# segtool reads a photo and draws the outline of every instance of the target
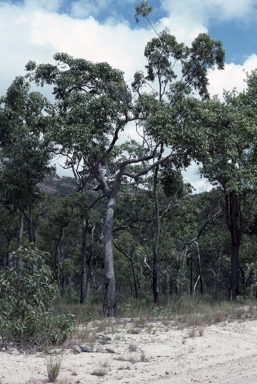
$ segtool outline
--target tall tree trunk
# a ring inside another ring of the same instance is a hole
[[[24,215],[22,210],[20,208],[19,210],[19,227],[18,244],[18,248],[22,246],[22,242],[24,227]]]
[[[158,166],[157,166],[154,172],[154,193],[155,213],[156,217],[155,218],[156,228],[156,232],[154,248],[153,256],[152,273],[153,284],[152,286],[154,303],[158,303],[159,297],[159,292],[158,265],[159,253],[160,231],[160,215],[157,186],[158,184]]]
[[[104,303],[103,307],[104,315],[108,317],[114,317],[116,308],[116,291],[115,282],[114,261],[113,252],[112,235],[114,222],[114,218],[115,208],[117,200],[117,191],[115,190],[111,195],[108,202],[107,210],[105,218],[103,230],[104,242],[104,257],[105,279],[105,294]]]
[[[195,243],[197,250],[198,267],[199,274],[200,286],[200,292],[202,296],[203,294],[203,282],[202,273],[201,260],[199,246],[198,241],[195,241]]]
[[[190,259],[190,296],[194,295],[193,294],[193,257],[191,252]]]
[[[22,245],[22,243],[24,228],[24,214],[21,208],[19,208],[19,226],[18,243],[18,247],[19,249]],[[18,255],[18,257],[16,265],[17,268],[20,268],[21,266],[22,259],[21,252],[19,252]]]
[[[139,287],[138,284],[138,280],[136,274],[133,258],[133,256],[130,257],[131,267],[133,278],[134,287],[135,295],[136,300],[138,297],[138,291]]]
[[[231,191],[226,194],[226,198],[227,212],[229,218],[228,222],[228,226],[230,231],[231,237],[231,266],[230,287],[230,300],[235,300],[238,294],[239,284],[239,251],[241,239],[241,219],[240,204],[239,199],[235,191]]]
[[[32,214],[32,208],[30,202],[29,204],[29,214],[27,219],[28,225],[29,242],[30,243],[35,243],[35,239],[34,230]]]
[[[88,221],[85,217],[83,220],[82,227],[82,241],[81,260],[81,288],[80,303],[82,304],[86,304],[87,300],[87,270],[86,266],[87,256],[86,249],[87,235]]]
[[[89,298],[90,291],[91,285],[92,275],[93,265],[94,253],[94,249],[92,249],[88,256],[89,256],[88,261],[87,275],[86,280],[86,286],[85,299],[85,303],[87,303]]]
[[[59,230],[59,235],[57,241],[56,240],[54,259],[54,278],[59,284],[60,280],[60,270],[61,252],[61,243],[63,235],[63,228],[62,226]]]
[[[93,265],[94,257],[96,249],[96,245],[94,243],[94,237],[95,225],[92,230],[91,239],[91,249],[89,253],[87,254],[88,258],[88,264],[86,281],[86,285],[85,300],[86,304],[88,302],[90,291],[92,277]]]

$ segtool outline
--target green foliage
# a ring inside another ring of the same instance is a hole
[[[186,61],[183,69],[182,70],[183,74],[185,77],[185,82],[189,82],[194,88],[199,90],[199,94],[204,98],[208,98],[208,92],[207,87],[208,83],[207,72],[208,68],[213,69],[216,65],[218,69],[224,69],[224,64],[225,52],[222,47],[222,42],[213,40],[206,34],[202,33],[192,42],[192,45],[189,51],[190,53],[190,59]]]
[[[5,205],[14,211],[18,209],[20,214],[19,227],[18,248],[22,243],[22,237],[28,235],[29,242],[35,242],[35,220],[33,210],[36,202],[41,196],[38,184],[46,174],[50,174],[54,168],[49,164],[53,154],[53,146],[49,139],[47,132],[50,124],[50,104],[39,92],[30,92],[30,86],[27,80],[22,77],[17,77],[8,89],[6,95],[0,99],[0,135],[1,159],[0,197]],[[17,239],[17,235],[13,237]]]
[[[163,165],[161,175],[161,182],[166,196],[175,196],[182,197],[183,195],[184,188],[183,177],[180,170],[175,169],[172,163],[168,162]]]
[[[55,315],[51,313],[49,313],[46,319],[45,326],[46,331],[47,329],[47,341],[54,344],[61,344],[71,337],[73,334],[75,330],[75,319],[74,315],[70,314],[65,314]]]
[[[150,81],[154,81],[156,77],[160,80],[161,78],[163,84],[173,81],[177,76],[174,70],[174,62],[177,60],[181,60],[187,56],[189,52],[188,48],[182,43],[178,44],[175,37],[169,33],[169,31],[165,29],[158,36],[147,43],[144,54],[148,61],[147,70],[147,75],[146,79]]]
[[[208,101],[199,104],[197,108],[198,114],[197,119],[202,131],[205,131],[206,145],[199,157],[203,164],[202,171],[203,176],[207,177],[213,184],[218,184],[227,190],[231,191],[233,190],[240,194],[245,193],[250,190],[254,189],[257,181],[255,169],[256,157],[256,116],[252,108],[247,107],[247,103],[248,92],[237,94],[235,91],[230,93],[226,92],[224,95],[225,100],[223,103],[215,97]]]
[[[139,20],[139,16],[146,17],[146,19],[151,12],[152,12],[153,8],[152,6],[149,6],[148,1],[142,1],[142,3],[136,6],[135,9],[136,13],[135,14],[135,19],[138,24]]]
[[[7,269],[0,272],[0,334],[3,339],[7,341],[11,340],[25,342],[40,342],[61,343],[66,339],[71,336],[74,330],[74,318],[70,315],[53,316],[50,311],[53,300],[57,297],[58,289],[54,282],[51,269],[46,265],[45,260],[48,255],[34,247],[32,244],[27,247],[23,247],[11,255],[9,264]]]

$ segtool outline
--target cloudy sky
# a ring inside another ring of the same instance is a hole
[[[24,66],[30,59],[40,63],[51,62],[54,52],[66,52],[75,57],[81,57],[94,62],[105,61],[124,71],[125,79],[129,82],[135,71],[144,69],[144,60],[143,53],[145,44],[154,36],[154,32],[144,21],[136,24],[134,19],[135,7],[141,1],[135,0],[7,0],[0,0],[0,50],[1,54],[0,67],[1,78],[0,87],[0,95],[4,95],[15,76],[24,74]],[[149,0],[154,9],[150,17],[157,31],[161,31],[164,27],[168,27],[171,34],[175,35],[178,41],[188,44],[201,32],[209,33],[212,38],[221,40],[226,51],[226,66],[224,71],[210,72],[210,92],[214,94],[222,94],[222,89],[232,89],[236,86],[239,91],[244,87],[245,72],[257,68],[257,0]],[[195,165],[186,176],[187,180],[194,183],[200,189]],[[206,185],[201,182],[203,190]]]

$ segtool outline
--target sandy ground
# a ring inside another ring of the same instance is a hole
[[[93,346],[93,353],[76,353],[71,349],[67,348],[62,351],[61,359],[61,370],[57,380],[58,384],[129,383],[145,383],[176,384],[199,383],[236,384],[257,384],[257,321],[228,322],[201,328],[193,328],[179,329],[171,323],[158,321],[140,325],[124,319],[117,324],[112,323],[99,333],[107,335],[112,339],[101,344],[96,337],[97,329],[90,329],[94,333],[95,341],[91,338],[91,346]],[[6,352],[0,352],[0,384],[35,384],[48,383],[46,371],[46,357],[44,353],[29,354],[21,353],[14,349]],[[89,338],[89,326],[86,330],[81,329],[80,336],[84,341]]]

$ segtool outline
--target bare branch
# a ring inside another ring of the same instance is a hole
[[[130,172],[126,171],[123,172],[123,175],[131,178],[136,179],[141,176],[145,175],[148,173],[157,166],[162,164],[173,156],[176,157],[184,154],[182,153],[177,152],[175,153],[173,152],[168,155],[156,161],[152,164],[147,167],[145,167],[145,169],[139,172],[135,173]],[[150,155],[149,156],[141,157],[143,158],[128,161],[121,163],[125,166],[129,164],[134,164],[152,159],[156,156]]]

